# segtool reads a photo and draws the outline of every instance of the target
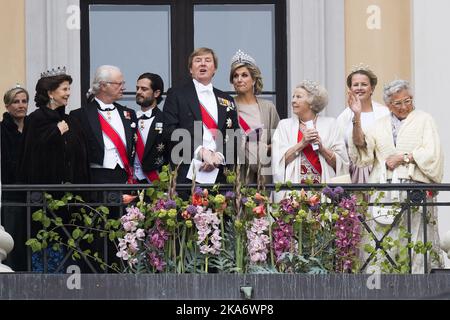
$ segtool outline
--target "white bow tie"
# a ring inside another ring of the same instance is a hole
[[[206,86],[200,83],[199,82],[198,90],[199,88],[199,92],[206,92],[213,93],[213,87],[211,83],[207,85]]]
[[[102,104],[104,105],[100,105],[99,108],[102,111],[113,111],[115,108],[116,107],[112,104]]]
[[[152,110],[147,110],[149,111],[144,112],[140,110],[138,111],[137,112],[137,117],[138,119],[145,115],[146,118],[150,119],[152,116]]]

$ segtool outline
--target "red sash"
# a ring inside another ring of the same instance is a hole
[[[313,167],[317,170],[319,174],[322,174],[322,172],[320,160],[318,155],[313,149],[310,143],[302,151],[306,157]],[[298,137],[297,142],[301,141],[303,137],[303,134],[300,129],[298,132]]]
[[[251,129],[247,122],[240,116],[238,118],[240,127],[243,129],[246,134],[248,134],[251,130]]]
[[[143,156],[144,156],[145,145],[144,145],[142,136],[139,130],[137,130],[136,152],[136,153],[141,164],[142,165]],[[149,172],[144,172],[144,174],[147,178],[149,182],[152,182],[159,179],[158,171],[154,170]]]
[[[211,133],[214,139],[216,139],[217,134],[218,126],[216,122],[203,105],[200,102],[200,107],[202,118],[202,122]]]
[[[121,159],[128,177],[127,184],[133,184],[134,182],[133,176],[133,172],[131,168],[127,154],[126,148],[122,140],[119,135],[110,125],[104,118],[99,112],[98,114],[101,127],[103,134],[104,132],[113,143],[118,151],[119,155]]]

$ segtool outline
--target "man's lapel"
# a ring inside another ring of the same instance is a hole
[[[88,105],[86,109],[85,108],[86,112],[89,124],[90,124],[92,131],[100,146],[104,147],[104,145],[103,136],[99,119],[98,109],[97,109],[99,106],[98,102],[94,100],[90,103]]]
[[[161,111],[159,110],[157,106],[151,111],[155,114],[155,118],[153,120],[151,125],[147,136],[147,140],[145,144],[144,154],[144,158],[149,153],[153,146],[155,142],[156,138],[159,133],[160,132],[155,130],[155,126],[157,122],[162,123],[163,119],[163,115]]]
[[[202,121],[202,118],[200,108],[200,103],[197,94],[193,81],[191,81],[186,88],[186,100],[194,116],[194,120]]]
[[[126,139],[125,143],[126,143],[127,152],[129,153],[131,152],[132,144],[133,134],[131,126],[131,112],[126,110],[120,105],[114,103],[118,111],[121,118],[124,129]]]
[[[216,102],[218,110],[218,127],[220,131],[223,127],[224,128],[225,123],[227,114],[227,106],[223,104],[224,103],[220,101],[226,100],[219,96],[221,95],[219,91],[215,88],[214,89],[214,93],[216,98]]]

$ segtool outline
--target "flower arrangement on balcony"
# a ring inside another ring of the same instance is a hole
[[[72,212],[70,221],[64,221],[59,217],[50,218],[41,210],[33,213],[33,220],[41,223],[45,228],[38,231],[36,237],[29,240],[28,244],[37,252],[47,247],[64,252],[72,250],[72,259],[87,257],[104,268],[108,267],[115,272],[152,273],[166,272],[175,273],[348,273],[358,272],[360,265],[360,251],[363,228],[361,221],[365,220],[367,205],[362,199],[345,191],[342,187],[305,190],[289,190],[278,204],[271,201],[272,196],[260,186],[256,189],[241,186],[234,172],[227,172],[227,181],[235,184],[233,190],[221,190],[220,184],[209,190],[200,187],[193,183],[190,196],[179,196],[176,191],[176,174],[165,167],[160,176],[160,180],[150,187],[133,195],[124,195],[122,201],[127,205],[120,219],[109,219],[109,209],[103,206],[96,208],[85,206],[77,212]],[[96,236],[94,230],[116,245],[116,256],[121,263],[109,264],[102,260],[98,252],[83,247],[83,243],[91,244]],[[67,195],[60,200],[55,200],[48,196],[48,207],[50,211],[67,207],[71,201],[83,204],[81,197]],[[69,236],[63,236],[62,226],[70,228]],[[283,188],[290,188],[288,182]],[[274,192],[280,191],[280,184]]]

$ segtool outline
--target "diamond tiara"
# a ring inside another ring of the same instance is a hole
[[[370,65],[368,65],[361,63],[357,64],[359,65],[354,65],[351,70],[351,73],[358,72],[356,71],[361,71],[372,72],[372,71],[369,66]]]
[[[256,61],[252,57],[241,50],[239,49],[232,58],[231,61],[231,63],[232,65],[238,63],[247,63],[256,66]]]
[[[303,80],[300,84],[300,86],[305,88],[309,93],[315,94],[319,91],[319,87],[318,83],[312,80]]]
[[[40,77],[42,78],[46,77],[50,77],[60,75],[66,75],[66,68],[65,66],[63,67],[58,67],[57,69],[53,68],[50,70],[45,71],[47,72],[42,72]]]

